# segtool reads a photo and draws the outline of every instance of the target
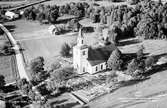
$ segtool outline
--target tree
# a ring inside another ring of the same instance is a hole
[[[158,31],[157,22],[152,19],[154,18],[150,18],[150,15],[146,14],[147,15],[143,16],[142,21],[141,19],[137,25],[136,36],[138,37],[142,37],[144,39],[153,39],[157,38],[158,34]]]
[[[6,84],[5,81],[5,77],[2,75],[0,75],[0,89],[2,89],[5,85]]]
[[[48,21],[53,24],[56,23],[57,19],[59,16],[58,10],[56,9],[52,9],[54,10],[50,10],[49,14]]]
[[[131,75],[135,74],[134,73],[138,68],[138,63],[136,59],[132,59],[132,61],[128,64],[127,69],[127,74]]]
[[[141,60],[144,56],[143,49],[144,51],[144,46],[142,44],[139,48],[139,50],[137,52],[137,60]]]
[[[121,36],[122,32],[120,27],[121,25],[122,24],[118,21],[115,22],[111,25],[109,27],[109,41],[114,44],[118,44],[118,41]]]
[[[38,13],[37,17],[38,21],[42,24],[42,21],[45,20],[45,14],[43,12],[39,12],[41,13]]]
[[[63,57],[68,57],[70,54],[70,50],[71,50],[70,46],[66,43],[64,43],[61,48],[61,51],[60,52]]]
[[[28,95],[29,91],[32,89],[32,85],[24,78],[22,79],[20,79],[17,83],[17,87],[18,85],[19,89],[21,89],[23,93],[24,94]]]
[[[108,68],[114,70],[120,70],[121,68],[121,66],[123,62],[121,58],[121,51],[119,49],[115,49],[110,56],[107,62]]]
[[[46,76],[46,71],[44,69],[44,58],[39,56],[39,57],[36,58],[32,60],[30,64],[30,68],[32,73],[31,72],[34,81],[36,82],[37,80],[37,82],[43,80]]]
[[[145,60],[145,64],[147,68],[153,67],[151,66],[153,65],[155,60],[153,56],[151,56],[147,57],[147,59]]]
[[[68,28],[73,31],[78,31],[80,27],[79,21],[77,19],[73,19],[69,21],[68,20],[67,27]]]

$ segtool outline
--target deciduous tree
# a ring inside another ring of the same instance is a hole
[[[153,56],[151,56],[147,57],[147,59],[145,60],[145,64],[147,68],[152,67],[152,65],[153,65],[155,60]]]

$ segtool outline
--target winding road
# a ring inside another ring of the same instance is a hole
[[[20,50],[21,49],[19,45],[18,45],[16,41],[11,34],[6,28],[7,27],[5,27],[1,24],[0,23],[0,28],[4,31],[8,39],[9,40],[13,47],[12,49],[15,51],[16,61],[19,74],[20,78],[23,79],[21,78],[26,78],[28,82],[29,80],[30,82],[30,80],[26,72],[24,64],[23,56]]]

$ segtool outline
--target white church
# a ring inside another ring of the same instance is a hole
[[[78,73],[79,74],[88,73],[93,74],[98,72],[103,71],[107,69],[107,61],[110,56],[110,55],[112,52],[116,47],[113,45],[109,45],[107,46],[94,49],[93,49],[87,45],[86,45],[82,31],[82,28],[81,30],[80,28],[79,33],[77,40],[77,45],[73,47],[73,64],[74,68]]]

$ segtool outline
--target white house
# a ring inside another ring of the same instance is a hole
[[[78,74],[82,74],[87,72],[91,74],[97,73],[97,72],[101,71],[106,70],[107,66],[107,61],[109,57],[112,52],[116,47],[113,45],[109,45],[104,47],[93,49],[89,47],[89,46],[85,44],[84,35],[83,37],[82,28],[81,30],[80,28],[79,33],[77,40],[77,45],[73,47],[73,62],[74,70],[75,68],[78,73]]]

